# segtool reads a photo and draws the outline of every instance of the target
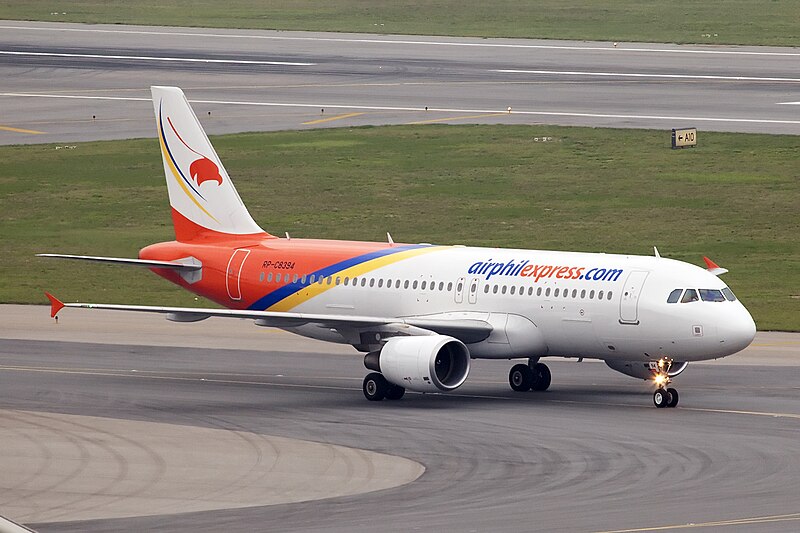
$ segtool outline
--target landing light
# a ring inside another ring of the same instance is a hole
[[[664,385],[666,382],[666,378],[663,374],[659,374],[654,377],[654,383],[659,386]]]

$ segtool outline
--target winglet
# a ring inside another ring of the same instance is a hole
[[[719,276],[728,272],[728,270],[723,268],[718,265],[708,257],[704,256],[703,259],[707,266],[707,270],[712,274]]]
[[[51,318],[55,318],[58,313],[66,305],[57,298],[48,292],[45,292],[45,294],[50,301],[51,305]]]

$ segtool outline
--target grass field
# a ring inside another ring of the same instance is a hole
[[[478,0],[340,0],[333,2],[326,0],[287,1],[283,0],[171,0],[78,0],[58,2],[50,0],[0,0],[0,19],[79,22],[268,29],[503,37],[726,44],[778,45],[800,46],[800,3],[795,0],[676,0],[659,2],[651,0],[496,0],[489,2]]]
[[[798,137],[701,132],[699,148],[678,151],[669,150],[669,132],[533,126],[428,126],[355,128],[222,136],[212,139],[254,218],[268,231],[300,237],[384,240],[387,230],[399,241],[650,254],[655,244],[662,255],[701,264],[704,253],[731,271],[725,279],[753,312],[760,329],[800,330],[800,147]],[[4,167],[0,180],[0,225],[3,253],[0,263],[0,301],[46,303],[41,291],[48,289],[69,300],[191,305],[195,298],[144,270],[34,258],[38,251],[134,257],[148,243],[173,239],[162,168],[156,139],[76,144],[74,149],[45,145],[0,147]]]

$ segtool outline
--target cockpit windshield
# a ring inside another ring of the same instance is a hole
[[[713,302],[736,301],[736,297],[727,286],[722,289],[675,289],[671,291],[667,299],[667,303],[687,303],[699,301],[708,302]]]

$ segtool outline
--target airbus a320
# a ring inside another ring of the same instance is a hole
[[[445,392],[456,390],[467,380],[472,359],[528,360],[511,367],[508,380],[513,391],[546,391],[551,383],[551,371],[540,359],[547,357],[600,359],[616,371],[652,382],[656,407],[676,407],[679,396],[671,382],[691,362],[725,357],[746,348],[757,331],[750,314],[719,276],[727,271],[705,257],[706,268],[657,256],[645,256],[394,243],[388,235],[386,243],[282,238],[267,233],[252,218],[182,91],[174,87],[152,87],[152,97],[176,240],[145,246],[137,259],[51,254],[39,255],[146,267],[166,279],[225,308],[190,308],[88,303],[63,303],[49,293],[53,317],[64,307],[161,313],[174,322],[194,322],[212,317],[252,319],[259,326],[279,328],[302,336],[350,345],[363,354],[368,373],[363,382],[363,394],[370,401],[399,400],[406,391]]]

